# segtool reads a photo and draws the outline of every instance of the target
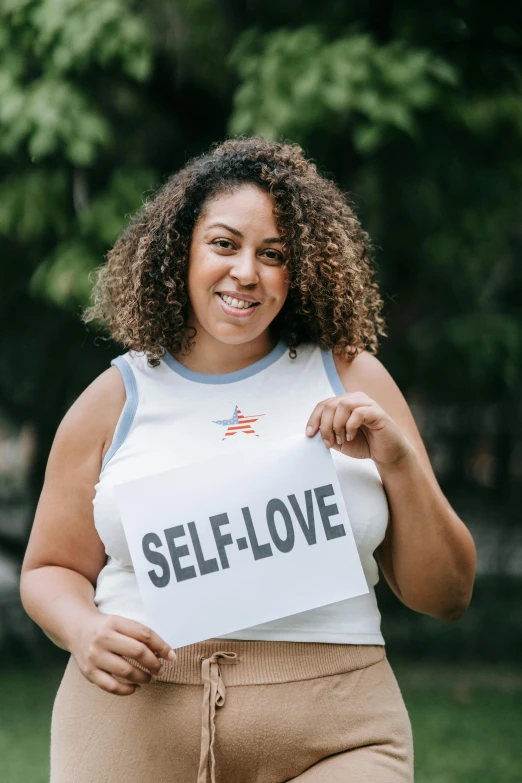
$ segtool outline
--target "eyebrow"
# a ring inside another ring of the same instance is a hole
[[[223,223],[215,223],[209,226],[205,232],[206,233],[211,229],[215,227],[220,227],[224,228],[233,234],[240,238],[243,238],[243,234],[238,230],[231,227]],[[277,237],[273,237],[271,238],[267,238],[263,240],[263,243],[282,243],[281,238]]]

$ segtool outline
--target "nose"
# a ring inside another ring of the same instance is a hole
[[[232,257],[232,262],[229,275],[241,285],[246,286],[253,286],[259,282],[259,276],[255,253],[245,250]]]

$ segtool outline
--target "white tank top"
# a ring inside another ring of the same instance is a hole
[[[206,459],[246,447],[243,439],[258,436],[270,440],[303,433],[312,410],[319,401],[345,392],[330,353],[311,345],[299,346],[296,359],[291,359],[286,345],[280,341],[267,356],[244,369],[220,375],[203,374],[187,369],[168,352],[155,369],[148,366],[146,355],[130,351],[112,360],[122,373],[126,391],[126,402],[117,423],[112,443],[104,458],[93,501],[95,525],[109,558],[98,576],[94,602],[101,612],[120,615],[148,625],[113,489],[114,484]],[[387,499],[377,468],[371,459],[356,459],[331,451],[369,590],[367,594],[240,630],[220,637],[234,639],[364,644],[384,644],[374,589],[379,577],[373,553],[384,537],[389,515]],[[261,413],[256,421],[248,420]]]

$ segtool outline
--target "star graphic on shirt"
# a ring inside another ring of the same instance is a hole
[[[259,417],[266,415],[264,414],[260,414],[248,416],[244,416],[236,404],[232,417],[230,419],[220,420],[214,420],[213,423],[228,427],[222,440],[223,440],[234,435],[238,432],[242,432],[245,434],[252,434],[259,438],[259,436],[254,430],[251,425],[257,421]]]

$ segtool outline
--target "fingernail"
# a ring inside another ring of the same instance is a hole
[[[336,439],[337,445],[341,445],[342,444],[342,440],[340,436],[336,436]]]
[[[326,447],[329,448],[330,448],[330,442],[325,439],[323,439],[323,441]]]
[[[172,649],[171,649],[168,654],[167,658],[172,661],[176,659],[176,654],[174,650]]]
[[[310,425],[306,427],[306,432],[307,436],[311,436],[313,432],[313,427]]]
[[[346,438],[348,441],[351,440],[351,436],[352,437],[350,433],[346,433]]]

